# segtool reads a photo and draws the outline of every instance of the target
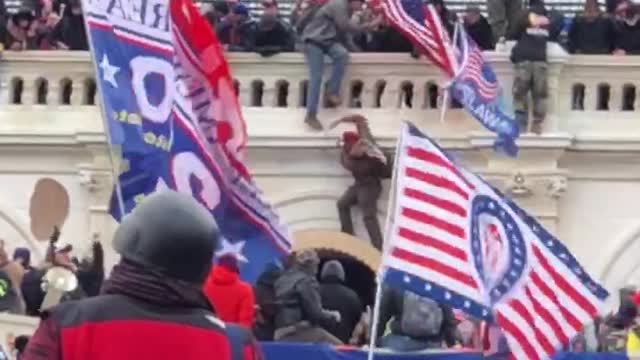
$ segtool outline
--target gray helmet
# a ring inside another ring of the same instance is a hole
[[[219,241],[219,234],[217,226],[211,214],[191,196],[171,191],[163,191],[149,196],[129,215],[125,217],[116,232],[113,243],[114,249],[125,258],[145,266],[156,268],[164,273],[169,277],[195,283],[203,283],[211,267],[213,256]]]

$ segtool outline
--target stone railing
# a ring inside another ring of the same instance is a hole
[[[343,86],[344,105],[337,109],[321,109],[320,119],[327,122],[346,113],[364,112],[374,125],[374,132],[382,138],[392,139],[401,120],[410,120],[417,123],[433,136],[446,139],[463,139],[483,129],[461,109],[448,109],[444,122],[440,121],[443,78],[437,69],[423,60],[415,60],[405,54],[353,54]],[[640,83],[634,76],[640,68],[640,57],[586,56],[569,56],[561,52],[550,51],[550,82],[549,114],[544,131],[549,134],[565,134],[577,140],[603,137],[633,140],[640,132],[640,121],[637,114],[639,102],[636,90]],[[100,132],[94,71],[87,52],[6,52],[1,56],[0,119],[12,123],[28,133],[23,117],[36,117],[35,122],[45,127],[44,117],[49,122],[81,121],[85,123],[83,131]],[[258,142],[287,137],[318,139],[322,136],[307,130],[302,123],[308,74],[302,54],[291,53],[265,58],[253,54],[233,53],[228,56],[236,82],[236,87],[252,137]],[[486,53],[505,89],[505,99],[510,103],[513,69],[506,53]]]

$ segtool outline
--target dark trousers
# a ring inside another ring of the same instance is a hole
[[[354,235],[353,224],[351,214],[351,208],[355,205],[359,206],[363,214],[363,221],[373,246],[382,251],[382,246],[383,240],[377,216],[377,201],[381,193],[381,185],[378,181],[373,183],[355,184],[349,187],[337,202],[337,206],[341,225],[342,232]]]

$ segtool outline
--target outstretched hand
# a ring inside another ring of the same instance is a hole
[[[361,115],[357,114],[351,114],[353,115],[348,115],[341,118],[332,122],[329,126],[328,129],[332,129],[334,128],[341,123],[353,123],[357,125],[357,124],[366,123],[367,121],[365,117]]]
[[[53,232],[50,238],[51,245],[57,243],[58,240],[60,235],[60,231],[58,227],[59,226],[54,226]]]

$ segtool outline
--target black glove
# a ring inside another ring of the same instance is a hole
[[[59,226],[54,226],[53,232],[51,236],[50,237],[50,242],[52,245],[57,243],[58,239],[59,241],[60,231],[58,227]]]

